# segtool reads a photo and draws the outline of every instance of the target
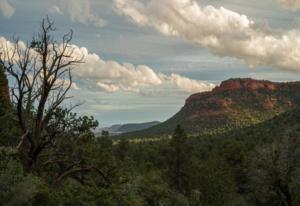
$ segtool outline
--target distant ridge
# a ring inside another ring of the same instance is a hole
[[[111,134],[110,135],[116,136],[114,135],[119,135],[125,133],[137,131],[149,128],[150,127],[154,126],[160,123],[159,121],[151,121],[153,122],[139,123],[121,124],[117,125],[113,125],[110,127],[102,128],[101,131],[107,131]]]
[[[273,82],[265,80],[257,80],[249,78],[234,78],[222,82],[219,86],[215,87],[212,91],[193,94],[186,100],[185,104],[178,113],[166,121],[162,123],[147,129],[141,131],[124,134],[123,137],[151,137],[159,135],[170,135],[177,124],[181,124],[189,134],[212,133],[226,131],[236,128],[240,128],[256,124],[270,119],[286,111],[296,108],[300,108],[300,82],[288,82],[284,83],[278,82]]]

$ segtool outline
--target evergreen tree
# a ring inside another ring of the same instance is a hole
[[[185,194],[189,193],[189,174],[190,162],[189,151],[187,143],[187,137],[185,132],[183,128],[182,129],[180,125],[178,125],[174,132],[172,139],[170,143],[170,156],[168,173],[170,181],[170,186],[179,192]]]

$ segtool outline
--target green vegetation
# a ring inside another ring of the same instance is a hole
[[[191,127],[174,126],[172,137],[157,136],[152,139],[110,139],[108,132],[104,132],[98,139],[92,131],[99,124],[92,117],[80,116],[61,106],[65,98],[62,92],[69,90],[63,85],[51,84],[55,69],[66,69],[67,75],[69,70],[65,67],[61,68],[59,62],[54,62],[54,68],[45,61],[45,65],[34,69],[40,69],[47,74],[36,77],[45,80],[23,84],[26,78],[20,81],[20,89],[10,101],[5,101],[4,94],[0,92],[0,205],[7,206],[144,206],[294,206],[300,205],[300,110],[296,109],[283,113],[273,118],[274,110],[262,113],[250,106],[247,114],[245,107],[239,117],[253,122],[250,126],[243,124],[243,128],[222,125],[214,130],[205,130],[196,121],[193,125],[203,129],[193,136],[189,135]],[[45,49],[52,39],[47,37],[53,30],[51,21],[44,20],[42,26],[45,35],[39,35],[31,45],[31,49],[37,51],[41,59],[48,58]],[[11,78],[15,75],[25,76],[31,72],[26,67],[10,66],[7,62],[1,60],[0,80],[0,90],[8,85],[2,68]],[[65,36],[65,46],[70,42],[72,36]],[[66,54],[50,53],[55,55],[53,60]],[[268,121],[262,121],[261,114]],[[38,100],[34,98],[38,94]]]

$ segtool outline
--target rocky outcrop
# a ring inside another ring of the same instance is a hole
[[[10,101],[9,92],[8,82],[5,74],[1,68],[0,69],[0,99],[1,101],[5,101],[7,103]]]
[[[194,94],[189,97],[180,111],[168,120],[160,124],[138,134],[156,135],[163,134],[170,134],[177,124],[181,124],[189,133],[200,133],[203,131],[218,131],[230,128],[238,128],[247,126],[262,122],[272,118],[286,111],[297,108],[300,108],[300,82],[284,82],[282,83],[263,80],[256,80],[248,78],[244,79],[239,78],[237,79],[230,79],[222,82],[219,86],[215,87],[212,91]]]
[[[275,90],[279,88],[277,87],[280,87],[282,83],[277,83],[269,81],[263,80],[256,80],[248,78],[246,79],[230,79],[226,81],[223,81],[220,85],[213,89],[213,91],[214,93],[226,91],[239,90],[246,90],[250,91],[261,90]]]

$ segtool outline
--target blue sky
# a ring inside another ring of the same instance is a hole
[[[10,40],[14,35],[27,42],[37,30],[42,18],[48,15],[56,22],[57,32],[54,34],[58,37],[70,29],[74,30],[73,44],[87,52],[87,64],[81,66],[75,73],[75,81],[78,88],[71,91],[74,102],[85,103],[77,109],[78,113],[96,116],[102,126],[119,123],[142,122],[155,120],[164,121],[177,112],[183,105],[185,100],[190,94],[208,90],[212,88],[223,80],[233,77],[248,77],[278,81],[289,81],[300,80],[297,63],[300,58],[298,51],[292,44],[287,43],[291,48],[282,44],[285,40],[282,36],[287,36],[288,41],[295,40],[295,46],[299,44],[298,40],[300,23],[299,10],[300,2],[287,0],[255,0],[249,1],[236,0],[114,0],[0,0],[0,37]],[[248,48],[243,48],[244,44],[254,44],[253,53],[249,52]],[[215,14],[215,20],[204,16]],[[270,47],[272,41],[279,47]]]

